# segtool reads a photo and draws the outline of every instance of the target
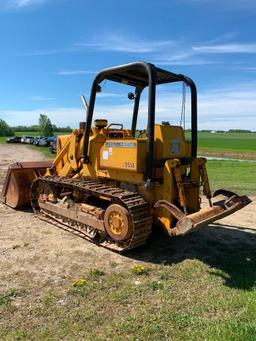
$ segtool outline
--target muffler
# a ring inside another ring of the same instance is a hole
[[[33,181],[38,177],[44,175],[47,169],[52,166],[52,161],[40,161],[36,162],[17,162],[10,165],[7,172],[3,185],[2,192],[0,196],[0,201],[9,206],[16,209],[30,204],[30,189]]]

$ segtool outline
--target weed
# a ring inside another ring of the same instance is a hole
[[[21,341],[24,340],[24,341],[28,340],[28,334],[26,330],[17,330],[19,331],[15,331],[13,335],[13,340],[17,341]]]
[[[73,282],[72,283],[71,285],[76,288],[80,288],[85,287],[88,283],[86,279],[82,278]]]
[[[160,290],[163,289],[163,284],[159,281],[153,281],[149,283],[148,282],[148,287],[154,291]]]
[[[47,294],[46,294],[43,299],[43,303],[45,306],[49,306],[51,305],[53,301],[53,297],[51,293]]]
[[[104,276],[105,274],[104,272],[96,268],[95,268],[91,269],[91,270],[88,277],[92,279],[98,279],[100,277]]]
[[[140,265],[135,265],[130,268],[130,269],[133,274],[138,275],[147,275],[148,273],[148,271],[144,266]]]
[[[8,304],[9,303],[16,297],[22,296],[25,292],[24,290],[10,289],[9,290],[0,295],[0,305]]]

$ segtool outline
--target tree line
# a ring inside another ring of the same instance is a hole
[[[50,119],[45,115],[44,114],[40,114],[37,125],[25,126],[21,125],[14,127],[10,127],[4,120],[0,119],[0,136],[14,136],[16,131],[17,132],[37,132],[42,136],[52,136],[54,132],[71,132],[72,130],[69,126],[65,127],[58,127],[54,124],[52,124]],[[214,130],[214,132],[219,133],[252,133],[254,132],[250,130],[238,129],[231,129],[227,131],[221,130]],[[212,132],[212,130],[200,130],[200,132]],[[191,132],[191,129],[186,129],[187,132]]]
[[[65,127],[58,127],[54,124],[52,124],[50,119],[45,115],[44,114],[40,114],[37,125],[26,126],[20,125],[19,126],[11,127],[2,119],[0,119],[0,136],[14,136],[16,131],[17,132],[37,132],[42,136],[52,136],[54,132],[71,132],[72,130],[69,126]]]

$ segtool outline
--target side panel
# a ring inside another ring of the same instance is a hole
[[[117,139],[113,140],[108,138],[103,145],[100,152],[100,167],[103,169],[114,169],[122,171],[124,170],[130,172],[143,173],[146,169],[146,140],[126,139]]]
[[[189,151],[189,147],[186,146],[185,136],[184,135],[184,131],[181,127],[177,126],[162,125],[156,124],[155,127],[155,159],[170,158],[178,158],[190,155],[186,153]]]

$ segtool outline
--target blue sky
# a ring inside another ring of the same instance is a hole
[[[96,73],[103,68],[138,60],[145,60],[172,71],[185,74],[194,79],[198,88],[199,129],[223,129],[238,128],[256,130],[256,23],[256,0],[190,0],[128,1],[104,0],[100,1],[74,0],[0,0],[0,44],[1,48],[0,69],[0,117],[6,120],[10,125],[27,124],[36,124],[40,113],[46,113],[56,125],[76,127],[85,117],[80,98],[80,94],[85,94],[88,100],[92,80]],[[107,117],[110,121],[130,123],[131,105],[125,94],[128,90],[107,84],[103,84],[103,91],[97,102],[96,112],[98,117]],[[158,92],[157,111],[157,121],[169,119],[173,123],[179,123],[181,108],[182,85],[176,87],[160,88]],[[139,126],[145,125],[146,113],[146,100],[142,99]],[[187,125],[189,120],[189,93],[187,93]]]

